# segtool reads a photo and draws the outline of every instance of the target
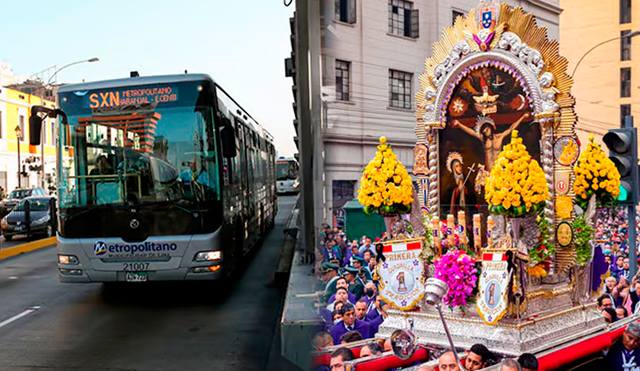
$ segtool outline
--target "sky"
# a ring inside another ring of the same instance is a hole
[[[293,14],[295,3],[286,8],[282,0],[120,0],[98,1],[74,0],[36,0],[32,1],[3,1],[0,29],[0,60],[9,63],[17,76],[29,76],[54,66],[58,68],[70,63],[95,57],[99,58],[99,62],[78,64],[60,71],[56,78],[58,83],[74,83],[128,77],[131,71],[137,71],[143,76],[171,74],[188,72],[208,74],[230,94],[261,124],[274,136],[279,156],[291,156],[297,152],[293,140],[292,79],[284,76],[284,60],[291,54],[289,19]]]

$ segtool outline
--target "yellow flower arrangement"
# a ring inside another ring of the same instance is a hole
[[[557,161],[561,164],[565,164],[570,165],[571,163],[572,165],[575,160],[578,153],[578,148],[573,140],[570,140],[563,148],[563,150],[561,155]]]
[[[544,277],[548,274],[544,267],[543,264],[538,264],[534,266],[526,268],[528,274],[535,277]]]
[[[406,169],[393,152],[390,145],[386,144],[386,138],[381,136],[375,157],[365,168],[360,183],[360,188],[358,194],[358,199],[361,204],[365,206],[365,213],[377,212],[388,213],[396,212],[401,213],[406,213],[410,211],[411,204],[413,201],[413,194],[412,181]]]
[[[511,142],[504,146],[495,163],[487,180],[485,191],[485,199],[491,207],[490,211],[495,214],[506,214],[512,217],[519,217],[538,210],[542,207],[544,202],[549,198],[549,194],[544,172],[536,160],[532,159],[523,143],[523,139],[518,137],[518,133],[515,129],[511,135]]]
[[[613,163],[605,154],[599,144],[595,143],[593,135],[589,135],[589,143],[586,150],[582,153],[574,170],[575,176],[575,180],[573,186],[574,191],[578,199],[578,203],[584,205],[589,199],[595,193],[597,201],[606,204],[613,202],[619,197],[620,175],[616,167]]]

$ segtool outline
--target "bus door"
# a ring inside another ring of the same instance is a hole
[[[239,172],[240,182],[241,199],[242,211],[243,215],[247,216],[246,214],[249,208],[248,188],[247,161],[247,145],[245,135],[246,129],[244,125],[241,121],[237,120],[237,129],[236,136],[238,140]]]

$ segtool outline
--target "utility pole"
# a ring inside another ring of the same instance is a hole
[[[310,6],[314,5],[317,1],[296,0],[295,25],[295,62],[297,78],[297,102],[295,107],[297,112],[298,125],[300,134],[298,148],[300,155],[301,201],[300,210],[302,223],[301,234],[303,248],[306,256],[313,255],[315,247],[315,217],[314,192],[315,184],[314,180],[313,151],[314,146],[310,96],[311,86],[310,82],[309,33],[309,22]]]

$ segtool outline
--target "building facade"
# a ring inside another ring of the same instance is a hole
[[[402,162],[411,171],[413,164],[413,148],[415,144],[415,94],[419,85],[419,75],[424,72],[425,58],[430,56],[433,43],[439,40],[442,30],[455,22],[456,17],[465,15],[478,4],[478,0],[359,0],[326,0],[321,3],[320,15],[322,24],[320,57],[321,63],[322,109],[314,147],[315,184],[315,223],[341,224],[343,204],[357,196],[358,183],[364,167],[373,158],[380,136],[385,136]],[[558,38],[560,9],[557,1],[529,0],[508,0],[509,6],[518,6],[535,15],[539,24],[547,27],[550,38]]]
[[[574,71],[574,86],[571,93],[576,99],[576,112],[578,116],[577,132],[581,141],[583,151],[587,143],[589,134],[593,134],[597,142],[602,143],[602,137],[609,129],[621,127],[625,116],[640,113],[640,95],[638,91],[638,83],[633,83],[637,78],[638,71],[633,70],[633,62],[640,60],[640,46],[638,37],[629,38],[624,36],[640,28],[640,4],[629,0],[587,0],[581,1],[561,0],[560,4],[563,9],[560,25],[561,54],[569,60],[569,71]]]
[[[35,105],[43,105],[51,108],[55,107],[54,102],[43,100],[37,96],[6,88],[0,86],[0,186],[9,192],[20,186],[24,188],[42,187],[48,192],[55,183],[56,153],[55,145],[56,141],[56,120],[46,119],[43,123],[42,136],[45,145],[33,146],[29,145],[29,119],[31,112],[31,107]],[[42,151],[44,147],[44,176],[42,170]],[[22,133],[18,141],[18,132]],[[19,172],[22,177],[18,180]]]

